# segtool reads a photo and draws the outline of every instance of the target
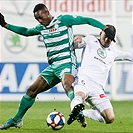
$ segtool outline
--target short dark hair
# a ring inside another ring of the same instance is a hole
[[[107,24],[106,26],[114,32],[115,35],[116,33],[116,28],[112,25]]]
[[[40,3],[38,4],[34,7],[33,12],[34,13],[40,10],[48,10],[48,9],[44,4]]]
[[[110,24],[106,25],[106,26],[103,30],[108,38],[115,42],[117,42],[115,40],[116,30],[114,26],[112,25],[108,25]]]

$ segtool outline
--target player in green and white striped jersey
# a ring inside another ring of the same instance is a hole
[[[17,113],[14,118],[8,119],[10,120],[5,123],[0,125],[0,129],[6,129],[12,127],[21,127],[22,125],[22,119],[26,112],[33,104],[37,95],[38,94],[51,88],[60,82],[62,82],[62,85],[68,97],[72,100],[74,96],[72,84],[77,71],[77,59],[75,53],[75,51],[73,45],[73,39],[74,41],[72,26],[75,25],[87,24],[98,28],[102,29],[106,26],[105,25],[98,21],[92,18],[85,17],[79,16],[65,15],[61,15],[57,17],[53,17],[50,13],[47,7],[43,4],[37,4],[34,9],[33,11],[35,19],[36,19],[40,24],[35,27],[36,28],[31,28],[29,29],[25,27],[16,26],[11,24],[7,24],[5,21],[4,17],[0,12],[0,25],[5,28],[21,35],[28,36],[38,35],[41,34],[43,38],[45,46],[47,50],[47,54],[49,65],[48,67],[41,72],[37,79],[28,89],[26,93],[23,97],[20,103],[19,109]]]

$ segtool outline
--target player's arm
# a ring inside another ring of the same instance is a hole
[[[66,25],[69,26],[75,25],[88,24],[94,27],[101,28],[99,29],[104,29],[105,27],[106,26],[99,21],[95,19],[87,17],[79,16],[65,15],[61,17],[62,22]]]
[[[116,56],[115,61],[124,61],[122,60],[132,61],[133,63],[133,53],[125,52],[117,50],[118,55]]]
[[[29,29],[25,27],[17,26],[9,24],[8,23],[6,28],[9,30],[21,35],[26,36],[31,36],[40,34],[41,33],[34,28],[31,28]]]
[[[18,34],[25,36],[31,36],[40,34],[40,32],[35,28],[31,28],[29,29],[25,27],[17,26],[6,23],[6,22],[3,15],[0,13],[0,25],[5,28]]]

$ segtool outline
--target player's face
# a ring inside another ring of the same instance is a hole
[[[34,16],[37,21],[41,24],[45,26],[48,26],[50,23],[52,19],[50,14],[49,11],[45,10],[38,10],[38,11],[34,13]]]
[[[102,31],[100,35],[100,41],[102,46],[106,48],[109,47],[112,41],[107,37],[104,31]]]

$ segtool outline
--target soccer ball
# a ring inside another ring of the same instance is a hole
[[[54,130],[59,130],[64,126],[65,122],[65,118],[63,114],[59,112],[51,112],[47,117],[46,122],[49,128],[53,129]]]

